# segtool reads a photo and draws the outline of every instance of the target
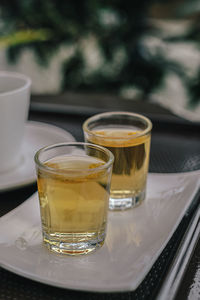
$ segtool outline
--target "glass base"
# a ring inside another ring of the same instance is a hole
[[[43,241],[46,247],[51,251],[56,253],[69,255],[73,256],[87,254],[95,251],[99,248],[104,244],[105,237],[105,233],[95,238],[96,234],[93,235],[95,235],[93,239],[91,237],[92,234],[89,234],[90,239],[86,241],[82,237],[80,240],[80,235],[79,233],[77,238],[77,234],[71,234],[65,235],[64,239],[62,235],[62,240],[57,237],[59,236],[49,236],[48,234],[44,233],[43,234]]]
[[[145,191],[143,191],[136,195],[124,195],[124,197],[121,196],[120,198],[118,197],[114,198],[116,197],[111,196],[109,200],[109,209],[112,210],[124,210],[132,208],[138,206],[145,198]]]

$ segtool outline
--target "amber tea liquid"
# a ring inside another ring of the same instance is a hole
[[[59,174],[47,172],[41,169],[38,172],[38,187],[44,242],[50,250],[74,255],[79,254],[84,254],[94,250],[99,244],[99,248],[103,244],[105,236],[107,212],[109,197],[109,186],[107,185],[108,177],[106,170],[93,171],[93,169],[104,164],[103,160],[88,156],[69,156],[60,156],[45,162],[45,165],[53,169],[63,170],[63,175],[61,171]],[[86,169],[90,169],[92,173],[86,174],[85,172]],[[66,169],[70,170],[70,177],[65,172]],[[82,170],[77,175],[77,169]]]
[[[109,126],[105,127],[101,127],[93,129],[94,135],[86,137],[88,141],[105,147],[113,153],[115,158],[113,168],[112,178],[111,182],[110,203],[109,202],[110,209],[124,209],[136,206],[145,198],[145,193],[146,179],[149,165],[150,133],[145,135],[141,135],[141,131],[136,127],[130,126],[112,127]]]

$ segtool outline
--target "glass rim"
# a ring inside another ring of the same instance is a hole
[[[114,140],[123,139],[125,140],[134,139],[147,134],[152,131],[152,123],[150,119],[141,114],[123,111],[116,111],[112,112],[107,112],[96,114],[86,119],[82,125],[83,131],[90,135],[92,135],[102,139],[110,139]],[[134,136],[131,136],[131,138],[127,137],[119,136],[109,137],[111,136],[103,136],[100,134],[96,134],[92,129],[91,131],[88,127],[88,125],[91,121],[95,121],[102,117],[111,116],[113,115],[120,115],[127,116],[136,117],[140,119],[145,121],[147,124],[147,128],[143,130]]]
[[[62,143],[58,143],[43,147],[37,151],[34,157],[35,164],[41,169],[42,169],[51,173],[61,174],[65,174],[80,173],[84,174],[89,173],[95,173],[97,172],[108,168],[113,164],[114,160],[114,156],[111,151],[106,148],[102,146],[90,143],[84,142],[64,142]],[[105,153],[108,157],[108,161],[104,163],[104,164],[94,168],[85,168],[84,170],[80,168],[74,169],[65,169],[53,168],[45,165],[39,158],[40,154],[44,152],[52,149],[55,148],[63,147],[64,146],[72,146],[70,147],[77,146],[88,146],[92,148],[95,148]]]

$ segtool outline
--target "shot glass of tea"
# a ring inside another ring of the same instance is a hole
[[[97,114],[86,120],[83,125],[85,141],[88,142],[105,147],[111,151],[115,158],[113,166],[109,206],[110,210],[122,210],[134,207],[140,204],[145,199],[146,189],[146,183],[149,164],[151,134],[152,124],[150,120],[142,115],[128,112],[107,112],[105,113]]]
[[[105,240],[111,176],[114,157],[110,151],[100,146],[87,143],[77,143],[65,143],[52,145],[41,149],[36,153],[35,158],[39,199],[43,236],[43,242],[51,251],[63,254],[73,255],[86,254],[93,251],[102,246]]]

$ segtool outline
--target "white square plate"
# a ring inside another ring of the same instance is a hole
[[[0,265],[4,268],[25,277],[54,286],[78,290],[105,292],[122,291],[132,291],[136,289],[149,271],[174,232],[192,201],[200,186],[200,174],[198,170],[197,172],[173,174],[149,174],[147,189],[147,199],[137,208],[121,212],[109,212],[109,218],[107,235],[105,245],[94,253],[83,256],[76,257],[62,256],[51,253],[43,246],[41,232],[39,208],[37,194],[34,195],[17,208],[0,218]]]

